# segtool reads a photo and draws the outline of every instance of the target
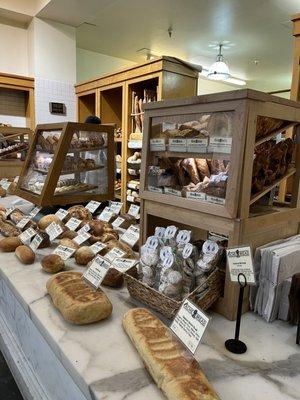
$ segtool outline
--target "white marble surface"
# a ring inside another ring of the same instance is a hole
[[[74,326],[65,322],[61,315],[53,306],[50,298],[46,293],[45,285],[50,276],[42,271],[39,262],[42,253],[38,250],[36,264],[29,266],[21,265],[13,254],[0,254],[0,277],[4,281],[70,376],[87,399],[98,400],[141,400],[146,399],[157,400],[165,398],[153,382],[144,368],[141,360],[122,328],[122,315],[134,305],[125,288],[118,290],[104,288],[114,307],[112,316],[107,320],[88,326]],[[283,322],[268,324],[255,314],[249,313],[244,316],[242,321],[241,338],[248,345],[248,353],[238,356],[230,354],[224,347],[224,340],[233,337],[235,324],[214,313],[202,342],[197,351],[196,356],[208,378],[222,400],[300,400],[300,347],[295,344],[296,329]],[[7,300],[0,299],[1,309]],[[74,265],[70,261],[70,269]],[[60,398],[54,396],[52,400]]]

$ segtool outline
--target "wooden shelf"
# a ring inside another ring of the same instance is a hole
[[[296,170],[295,168],[290,168],[286,174],[282,177],[276,180],[270,185],[266,187],[261,191],[251,197],[250,201],[250,205],[254,203],[259,199],[262,197],[267,193],[274,188],[282,181],[288,178],[294,174],[295,174]]]
[[[85,152],[98,151],[103,150],[108,148],[106,147],[104,147],[100,146],[102,147],[97,147],[86,149],[87,148],[79,149],[77,148],[73,149],[71,148],[67,150],[67,154],[72,153],[80,153]],[[37,151],[49,154],[55,154],[56,150],[50,150],[40,149],[38,148],[34,150]]]
[[[63,171],[59,174],[62,175],[66,175],[76,173],[80,173],[97,170],[104,168],[104,166],[97,166],[93,167],[85,169],[79,169],[68,171]],[[36,172],[47,175],[49,171],[47,170],[42,170],[34,168],[33,170]]]
[[[269,134],[257,140],[256,139],[255,146],[257,146],[271,139],[278,134],[284,131],[289,128],[293,127],[294,126],[298,124],[295,122],[291,122],[293,123],[288,124],[285,126],[275,130]]]
[[[90,191],[95,189],[99,186],[93,185],[89,185],[89,187],[84,188],[80,188],[68,191],[61,191],[53,194],[56,196],[62,195],[66,195],[75,194],[81,192]]]
[[[11,158],[7,158],[5,157],[10,156],[14,154],[24,152],[24,151],[28,151],[28,146],[27,148],[19,149],[6,154],[2,156],[0,154],[0,160],[3,161],[7,161],[12,160]],[[15,159],[14,157],[13,159]]]
[[[155,155],[153,156],[159,157],[163,156],[169,158],[191,158],[212,159],[216,159],[230,161],[231,159],[231,154],[223,153],[209,152],[211,153],[204,153],[180,152],[160,151],[152,151],[151,150],[150,155]]]

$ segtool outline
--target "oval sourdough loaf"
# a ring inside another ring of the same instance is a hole
[[[172,334],[170,330],[157,318],[147,310],[142,308],[136,308],[128,311],[123,318],[123,327],[132,341],[143,360],[146,366],[159,388],[161,388],[169,400],[219,400],[218,396],[212,388],[196,360],[186,351],[181,343]]]
[[[48,280],[46,286],[47,290],[50,295],[55,306],[62,314],[66,321],[80,325],[96,322],[106,318],[112,313],[112,305],[105,293],[99,289],[95,291],[82,280],[82,273],[71,271],[69,272],[62,272],[57,274]]]

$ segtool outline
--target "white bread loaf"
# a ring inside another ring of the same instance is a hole
[[[123,327],[132,341],[157,385],[164,393],[169,400],[219,400],[218,396],[212,388],[209,383],[196,360],[186,351],[181,343],[174,337],[169,329],[157,318],[147,310],[142,308],[136,308],[128,311],[123,318]]]

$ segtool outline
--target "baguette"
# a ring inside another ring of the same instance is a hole
[[[157,318],[146,309],[136,308],[128,311],[123,318],[123,327],[138,351],[150,373],[158,386],[164,393],[169,400],[219,400],[218,396],[212,388],[209,383],[196,360],[186,351],[181,343],[174,337],[169,329]]]

